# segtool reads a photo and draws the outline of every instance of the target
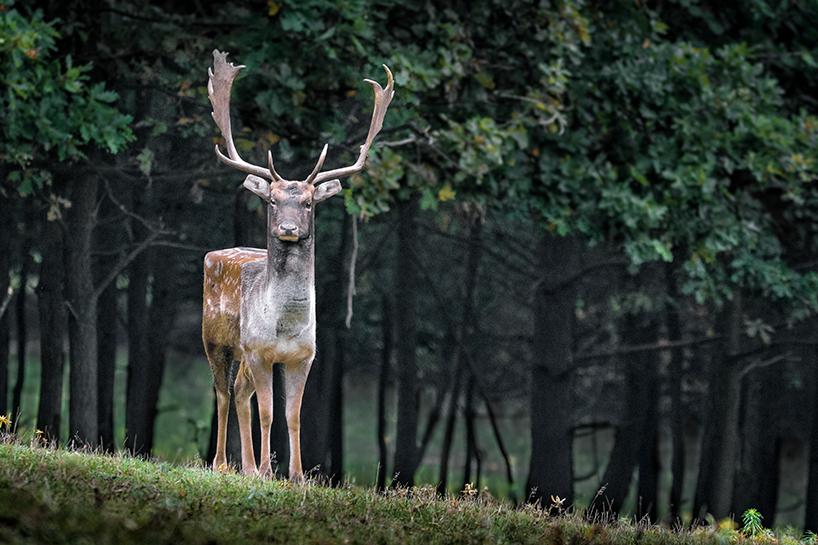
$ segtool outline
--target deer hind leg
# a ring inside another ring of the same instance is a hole
[[[241,441],[242,472],[246,475],[252,475],[256,473],[256,468],[254,451],[252,439],[252,417],[251,412],[250,399],[254,391],[253,379],[247,366],[247,360],[245,356],[240,363],[234,386],[234,396]]]
[[[226,445],[230,396],[228,379],[232,360],[232,351],[228,348],[220,346],[206,344],[205,350],[214,378],[214,388],[216,395],[217,423],[216,450],[212,465],[212,469],[221,471],[227,468]]]
[[[303,394],[308,374],[312,363],[312,358],[299,364],[285,366],[286,410],[290,449],[290,457],[289,472],[290,480],[296,482],[303,482],[304,478],[301,460],[300,437],[300,416]]]
[[[248,366],[252,374],[255,388],[260,420],[260,442],[261,446],[259,474],[263,477],[272,478],[273,472],[271,464],[270,441],[270,432],[273,421],[273,379],[272,364],[264,361],[254,360],[252,364]]]

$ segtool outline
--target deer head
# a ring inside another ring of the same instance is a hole
[[[349,166],[321,172],[329,145],[325,145],[313,170],[303,181],[286,180],[278,174],[274,166],[272,152],[268,151],[266,168],[246,162],[239,155],[232,139],[230,115],[230,98],[233,81],[243,66],[236,66],[227,61],[228,54],[213,50],[213,67],[209,71],[208,94],[213,110],[212,115],[225,140],[227,157],[216,144],[215,151],[219,161],[248,174],[242,185],[268,203],[268,224],[271,232],[267,234],[284,241],[297,241],[308,237],[311,232],[314,205],[338,193],[341,189],[340,178],[350,176],[363,170],[368,152],[375,137],[381,129],[386,111],[394,95],[392,72],[384,65],[388,80],[386,88],[382,88],[378,82],[368,79],[364,80],[372,86],[375,96],[373,113],[368,134],[355,163]]]

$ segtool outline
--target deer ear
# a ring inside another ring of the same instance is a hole
[[[342,187],[339,180],[335,179],[321,184],[317,186],[314,192],[313,197],[314,202],[318,203],[331,197],[341,191]]]
[[[270,192],[270,184],[262,178],[254,175],[248,175],[243,182],[243,187],[249,190],[264,200],[269,202]]]

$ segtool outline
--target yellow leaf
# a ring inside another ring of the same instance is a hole
[[[268,10],[268,16],[270,17],[274,17],[280,10],[280,4],[279,4],[273,0],[268,0],[267,4]]]
[[[268,130],[261,134],[261,139],[266,143],[271,146],[275,144],[280,141],[281,137],[273,132]]]
[[[448,201],[454,199],[456,193],[453,189],[450,184],[447,183],[439,190],[438,195],[438,200],[442,202]]]

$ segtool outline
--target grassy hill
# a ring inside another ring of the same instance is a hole
[[[0,543],[63,543],[116,544],[317,543],[541,543],[557,545],[614,545],[653,544],[686,545],[752,542],[798,544],[798,538],[767,535],[753,539],[733,530],[702,529],[680,532],[624,522],[591,525],[575,515],[552,516],[533,508],[514,509],[484,497],[438,499],[432,490],[395,491],[382,495],[361,487],[330,488],[314,484],[300,486],[281,481],[265,481],[233,474],[218,474],[199,467],[184,467],[121,456],[111,456],[25,446],[10,441],[0,445]]]

